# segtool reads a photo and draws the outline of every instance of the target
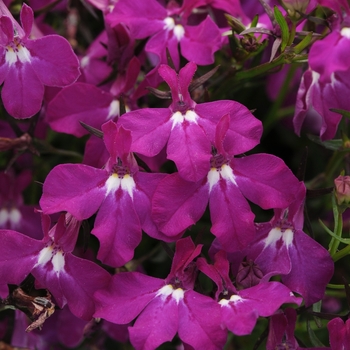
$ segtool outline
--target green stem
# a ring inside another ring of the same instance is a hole
[[[348,245],[344,248],[337,252],[333,255],[332,255],[334,262],[338,261],[339,260],[347,255],[349,255],[350,253],[350,244]]]
[[[338,209],[337,205],[335,202],[335,197],[333,193],[332,199],[333,213],[335,221],[334,226],[334,233],[337,237],[341,238],[342,236],[343,222],[342,214]],[[340,243],[340,241],[333,237],[332,237],[331,241],[329,245],[329,250],[331,257],[332,255],[334,262],[335,260],[336,262],[335,257],[339,252],[337,254],[337,250]]]
[[[294,41],[295,36],[296,32],[296,22],[294,22],[293,20],[292,25],[288,41],[287,45],[288,46],[286,47],[291,46]]]

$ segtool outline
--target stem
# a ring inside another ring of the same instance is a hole
[[[333,231],[336,236],[340,238],[342,237],[343,227],[343,216],[341,212],[339,212],[337,205],[335,202],[335,197],[333,194],[332,198],[332,202],[334,219],[334,231]],[[331,241],[329,244],[329,252],[331,255],[334,261],[335,256],[336,256],[340,241],[333,237],[332,237]]]
[[[291,46],[294,41],[295,36],[296,32],[296,22],[294,22],[293,20],[292,25],[288,41],[287,45],[288,46],[286,47]]]
[[[349,255],[350,253],[350,244],[348,245],[344,248],[337,252],[333,255],[332,255],[334,262],[338,261],[339,260],[347,255]]]
[[[337,206],[335,202],[335,197],[333,194],[332,199],[333,213],[335,221],[334,226],[334,233],[337,237],[341,238],[342,236],[343,222],[342,213],[340,212],[339,211]],[[334,261],[336,261],[335,259],[336,255],[341,252],[338,252],[337,254],[337,250],[340,243],[340,241],[333,237],[332,237],[331,241],[329,245],[329,251]],[[337,260],[340,259],[339,257]]]

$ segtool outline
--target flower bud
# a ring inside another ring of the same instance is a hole
[[[290,16],[296,18],[296,19],[300,18],[300,14],[298,13],[305,13],[307,7],[310,1],[311,0],[282,0],[284,6]]]
[[[263,276],[263,274],[259,267],[253,261],[249,259],[247,262],[246,258],[240,265],[238,272],[236,276],[236,284],[238,288],[249,288],[255,285],[259,284]]]
[[[338,206],[347,207],[349,207],[350,201],[350,176],[345,176],[341,175],[334,180],[335,188],[335,194]]]

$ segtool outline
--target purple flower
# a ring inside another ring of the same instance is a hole
[[[291,308],[286,308],[283,312],[280,310],[270,317],[269,332],[266,347],[267,350],[285,349],[293,349],[298,350],[305,349],[300,347],[294,335],[295,327],[297,318],[297,314],[295,310]],[[312,350],[329,350],[329,348],[322,347],[312,348],[306,348]],[[342,348],[335,348],[331,350],[339,350]]]
[[[4,105],[9,114],[16,118],[27,118],[32,116],[40,110],[44,93],[44,85],[62,87],[73,83],[79,77],[79,62],[66,39],[57,35],[51,35],[32,40],[29,38],[33,24],[34,17],[32,9],[25,4],[22,7],[20,15],[22,27],[14,20],[10,13],[4,5],[0,3],[0,12],[5,13],[0,19],[0,26],[2,33],[0,36],[0,84],[4,83],[1,94]]]
[[[47,288],[54,297],[57,304],[61,308],[67,305],[74,315],[85,320],[90,320],[95,309],[94,302],[92,296],[95,291],[109,283],[110,276],[106,271],[91,261],[78,258],[72,254],[77,239],[80,223],[70,215],[61,214],[57,224],[50,229],[50,218],[43,215],[43,224],[44,238],[40,241],[28,237],[18,232],[9,230],[0,230],[0,238],[2,243],[0,247],[0,280],[8,284],[20,284],[30,272],[36,279],[36,286],[40,288]]]
[[[152,199],[152,216],[160,231],[170,237],[174,237],[198,221],[203,214],[209,201],[209,207],[212,226],[211,231],[226,250],[231,252],[244,249],[255,237],[254,216],[246,198],[265,209],[277,206],[283,207],[295,199],[295,192],[299,187],[299,182],[283,162],[277,157],[266,154],[259,154],[238,158],[234,157],[236,147],[241,148],[242,144],[238,146],[230,128],[230,117],[226,114],[214,129],[215,133],[212,156],[203,167],[205,172],[198,182],[190,182],[182,178],[180,172],[169,175],[161,180]]]
[[[150,199],[158,183],[166,175],[140,172],[136,160],[130,151],[131,143],[131,137],[130,132],[122,127],[118,127],[112,120],[102,126],[104,137],[104,142],[110,156],[103,170],[86,165],[74,164],[61,164],[54,168],[46,178],[43,188],[43,193],[40,204],[45,213],[53,213],[66,210],[80,220],[87,219],[98,211],[92,233],[98,237],[100,244],[98,259],[111,266],[121,266],[133,258],[134,250],[140,242],[143,230],[151,236],[160,239],[170,240],[165,236],[159,233],[155,225],[151,220],[151,204]]]
[[[327,326],[329,333],[330,342],[331,348],[333,350],[350,350],[350,321],[349,319],[344,322],[340,317],[337,317],[329,322]]]
[[[295,303],[299,306],[301,299],[294,296],[290,290],[279,282],[273,282],[261,283],[255,286],[238,291],[233,285],[229,277],[229,263],[226,257],[226,252],[220,251],[215,256],[214,265],[209,265],[204,258],[199,258],[197,261],[198,268],[215,282],[218,288],[215,296],[221,309],[221,316],[223,324],[233,333],[237,335],[246,335],[251,333],[259,316],[267,317],[272,315],[283,303]]]
[[[197,181],[201,179],[207,174],[208,166],[211,156],[211,146],[214,142],[216,125],[224,115],[229,114],[229,129],[226,136],[226,145],[233,155],[245,152],[258,144],[262,131],[261,122],[255,118],[247,108],[237,102],[225,100],[200,104],[196,104],[191,98],[188,88],[197,67],[193,62],[189,62],[178,74],[167,65],[161,65],[158,71],[170,87],[173,100],[169,108],[145,108],[129,112],[119,118],[118,123],[131,131],[133,140],[133,150],[148,157],[154,156],[161,152],[163,148],[167,146],[167,158],[174,161],[182,178],[191,181]]]
[[[350,69],[344,72],[332,74],[332,78],[331,82],[321,82],[320,78],[320,74],[309,69],[303,75],[298,92],[296,106],[293,121],[295,131],[299,136],[302,129],[303,128],[310,132],[320,135],[321,140],[328,140],[333,138],[336,134],[338,125],[342,117],[340,114],[330,111],[331,108],[348,110],[349,106],[347,97],[350,90],[349,80],[350,76]]]
[[[227,332],[221,327],[220,312],[220,307],[214,300],[198,293],[193,290],[196,273],[196,266],[193,261],[200,253],[202,247],[194,245],[190,237],[178,241],[170,274],[165,280],[147,276],[136,272],[119,273],[113,277],[109,286],[95,293],[95,297],[97,301],[97,310],[94,317],[100,317],[118,324],[126,324],[137,318],[133,326],[129,328],[130,340],[135,349],[154,349],[166,341],[171,341],[177,332],[184,345],[197,349],[205,348],[211,350],[222,349],[225,343]]]
[[[306,190],[304,185],[300,184],[299,190],[297,192],[297,198],[287,209],[276,209],[274,217],[269,223],[257,224],[257,238],[246,250],[247,258],[253,260],[258,266],[264,274],[264,280],[269,280],[270,277],[276,275],[282,275],[282,281],[287,287],[303,296],[306,307],[322,299],[326,286],[333,274],[334,266],[333,260],[327,250],[314,240],[302,231],[303,227],[303,210]]]
[[[175,65],[178,69],[180,63],[180,59],[178,51],[178,45],[180,45],[182,55],[188,60],[200,65],[207,65],[214,62],[213,54],[221,47],[222,39],[220,31],[217,26],[209,16],[196,25],[188,25],[188,17],[192,14],[192,10],[201,4],[196,1],[186,1],[181,7],[176,5],[172,2],[166,9],[155,0],[149,0],[145,2],[141,0],[131,2],[127,0],[119,0],[115,5],[112,13],[106,15],[106,21],[112,26],[122,23],[129,27],[131,37],[137,39],[149,38],[145,47],[145,51],[157,57],[157,61],[155,65],[166,62],[166,47],[168,47]]]

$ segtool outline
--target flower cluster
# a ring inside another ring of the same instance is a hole
[[[221,350],[230,342],[233,347],[258,348],[261,341],[269,349],[325,348],[308,320],[314,315],[330,350],[348,349],[347,318],[339,315],[339,299],[331,298],[330,288],[341,289],[350,298],[345,266],[337,275],[334,263],[350,253],[350,240],[343,237],[349,203],[347,182],[349,138],[343,117],[350,117],[347,75],[350,71],[349,3],[344,0],[280,1],[199,0],[169,1],[87,0],[82,3],[30,0],[19,9],[10,1],[0,0],[0,77],[2,107],[0,117],[0,192],[0,337],[6,345],[31,349],[103,347],[124,342],[131,348],[151,350],[168,343],[177,348]],[[305,181],[307,155],[300,156],[305,143],[313,151],[311,180]],[[298,315],[309,331],[309,343],[304,344],[295,331]],[[320,157],[319,143],[334,154]],[[331,140],[339,133],[343,139]],[[313,133],[307,139],[304,130]]]

